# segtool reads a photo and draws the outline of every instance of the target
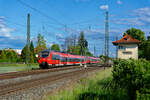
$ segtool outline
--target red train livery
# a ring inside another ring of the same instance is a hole
[[[55,66],[71,65],[79,64],[83,63],[82,64],[86,63],[90,64],[91,63],[100,63],[100,58],[94,57],[85,56],[75,55],[64,53],[51,51],[50,53],[50,50],[44,50],[40,52],[39,58],[39,62],[40,68],[49,68]]]

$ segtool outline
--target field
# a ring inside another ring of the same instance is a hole
[[[0,64],[0,73],[14,72],[19,71],[24,71],[29,69],[29,70],[33,68],[39,68],[38,64],[31,64],[29,68],[28,68],[26,64]]]

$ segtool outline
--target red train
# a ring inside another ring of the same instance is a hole
[[[40,68],[48,68],[56,66],[71,65],[79,64],[83,63],[82,64],[86,63],[90,64],[93,63],[98,63],[100,62],[100,58],[95,57],[83,56],[69,54],[65,53],[51,51],[50,53],[50,50],[44,50],[40,52],[39,58],[39,62]]]

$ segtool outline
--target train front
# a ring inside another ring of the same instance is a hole
[[[39,57],[39,64],[40,68],[44,69],[42,68],[48,68],[49,67],[47,62],[48,56],[49,58],[50,51],[48,50],[44,50],[40,52]]]

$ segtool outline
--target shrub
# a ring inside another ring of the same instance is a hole
[[[113,74],[113,80],[116,84],[116,86],[118,86],[122,88],[125,88],[127,91],[128,95],[130,98],[130,100],[136,100],[137,96],[138,98],[137,94],[142,95],[146,94],[150,89],[150,62],[147,61],[143,59],[137,60],[131,59],[127,60],[123,60],[119,59],[120,60],[115,60],[114,63],[114,67],[112,72]]]

